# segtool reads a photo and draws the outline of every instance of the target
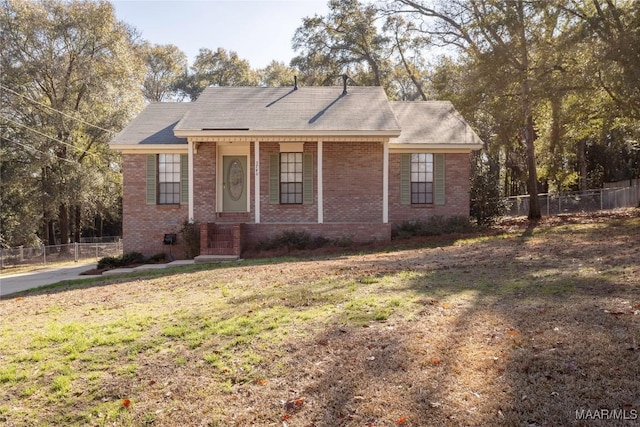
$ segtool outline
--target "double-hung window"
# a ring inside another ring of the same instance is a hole
[[[146,160],[146,203],[152,205],[179,205],[188,203],[188,159],[186,154],[161,153],[159,154],[148,154]]]
[[[180,170],[180,154],[158,154],[158,204],[164,205],[171,204],[180,204],[180,183],[181,179]]]
[[[411,154],[411,204],[433,204],[433,175],[434,169],[433,158],[433,154],[423,153]]]
[[[280,204],[303,204],[303,153],[280,153]]]
[[[314,172],[313,153],[298,151],[287,151],[283,150],[279,153],[274,153],[269,155],[269,203],[274,204],[289,205],[310,204],[314,204],[314,187],[313,176]]]
[[[445,205],[445,168],[446,158],[445,154],[439,153],[404,153],[400,155],[400,202],[404,205]]]

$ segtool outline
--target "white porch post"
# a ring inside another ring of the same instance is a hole
[[[388,215],[389,217],[389,142],[385,141],[383,144],[383,207],[382,220],[384,224],[389,222]]]
[[[254,143],[254,160],[255,164],[254,179],[254,206],[255,222],[256,224],[260,223],[260,206],[261,208],[260,199],[260,156],[259,141],[255,140]]]
[[[188,219],[191,224],[195,221],[194,214],[194,143],[190,138],[188,141]]]
[[[323,141],[319,140],[317,143],[317,193],[318,201],[317,205],[318,209],[318,223],[321,224],[324,222],[323,215]]]

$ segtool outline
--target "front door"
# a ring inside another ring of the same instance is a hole
[[[222,156],[223,160],[223,212],[247,212],[247,156]]]

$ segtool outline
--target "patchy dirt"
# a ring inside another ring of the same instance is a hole
[[[427,238],[428,245],[413,240],[397,250],[300,259],[288,262],[227,267],[153,279],[32,294],[0,302],[3,319],[26,338],[51,321],[66,325],[84,321],[104,325],[148,312],[151,321],[138,325],[140,336],[113,355],[108,365],[90,372],[87,367],[102,348],[91,348],[70,364],[77,372],[69,394],[55,402],[49,380],[34,379],[43,391],[24,398],[25,385],[6,380],[0,398],[0,421],[16,426],[37,424],[37,416],[10,408],[42,405],[51,419],[66,421],[66,425],[298,426],[302,427],[522,425],[531,426],[582,425],[632,425],[640,411],[640,220],[637,209],[611,213],[555,217],[531,225],[525,220],[502,221],[492,233],[459,240]],[[24,363],[25,354],[9,346],[0,351],[0,373],[11,363]],[[584,419],[584,414],[605,409],[626,419]],[[245,324],[236,332],[227,334],[217,328],[236,318]],[[215,330],[204,335],[201,342],[188,341],[189,333]],[[42,360],[24,372],[45,371]],[[59,350],[52,343],[49,364]],[[3,338],[15,338],[6,325]]]

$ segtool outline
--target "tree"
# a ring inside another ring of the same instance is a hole
[[[536,140],[535,111],[546,82],[559,64],[554,63],[555,58],[538,54],[543,42],[550,49],[557,48],[556,37],[559,32],[558,26],[562,21],[562,8],[552,2],[531,2],[523,0],[455,0],[437,3],[409,0],[397,0],[402,5],[425,22],[424,31],[442,42],[459,48],[462,53],[469,56],[477,67],[491,70],[496,86],[486,88],[501,94],[505,100],[518,108],[520,127],[519,136],[523,143],[526,154],[527,190],[530,196],[529,219],[536,220],[541,216],[538,198],[538,177],[536,155]]]
[[[391,15],[387,19],[383,28],[385,31],[389,32],[392,46],[392,52],[397,54],[400,63],[394,67],[393,76],[393,80],[399,89],[396,98],[403,100],[411,100],[420,99],[425,101],[429,99],[427,85],[428,86],[426,65],[421,53],[429,46],[431,40],[420,35],[415,36],[417,30],[411,21],[407,21],[400,16],[396,15]],[[407,80],[412,83],[408,84]]]
[[[273,61],[265,68],[258,71],[261,86],[274,87],[280,87],[293,86],[295,74],[295,70],[285,65],[283,62]]]
[[[142,47],[147,70],[143,86],[143,94],[146,100],[156,102],[175,100],[179,98],[176,85],[181,77],[186,73],[188,65],[186,54],[174,45],[152,45],[146,42]]]
[[[600,84],[619,108],[628,116],[640,120],[640,2],[632,0],[623,0],[616,3],[610,0],[571,1],[565,8],[580,20],[579,27],[584,37],[584,41],[588,42],[593,59],[591,63],[592,69]]]
[[[196,57],[194,63],[191,67],[191,73],[184,74],[177,84],[177,89],[193,101],[200,95],[205,88],[212,85],[221,87],[226,86],[256,86],[259,82],[257,73],[252,70],[248,61],[240,58],[236,52],[232,51],[228,52],[223,48],[219,48],[214,52],[207,48],[202,48]]]
[[[8,205],[3,200],[3,207],[10,207],[13,212],[4,216],[17,215],[27,210],[34,215],[37,208],[42,226],[39,234],[44,241],[55,242],[54,228],[61,242],[66,244],[73,229],[77,239],[82,226],[93,213],[118,209],[112,204],[121,192],[114,177],[118,170],[118,158],[105,144],[142,106],[140,91],[145,66],[136,53],[137,45],[135,31],[115,19],[113,7],[109,2],[46,0],[35,2],[4,0],[0,4],[0,24],[3,49],[0,53],[1,78],[2,161],[3,199],[21,186],[21,194],[34,197]],[[2,223],[1,233],[9,245],[16,234],[11,221]],[[24,149],[33,161],[26,165]],[[22,159],[19,167],[8,163]],[[39,230],[31,229],[29,233],[34,236]]]
[[[347,74],[360,85],[384,86],[391,68],[387,56],[389,52],[389,39],[379,31],[377,24],[380,18],[374,5],[364,4],[357,0],[329,0],[330,13],[325,17],[317,16],[304,18],[302,26],[297,29],[293,38],[293,49],[301,52],[292,60],[291,65],[300,71],[306,85],[324,85],[334,83],[340,75]]]

